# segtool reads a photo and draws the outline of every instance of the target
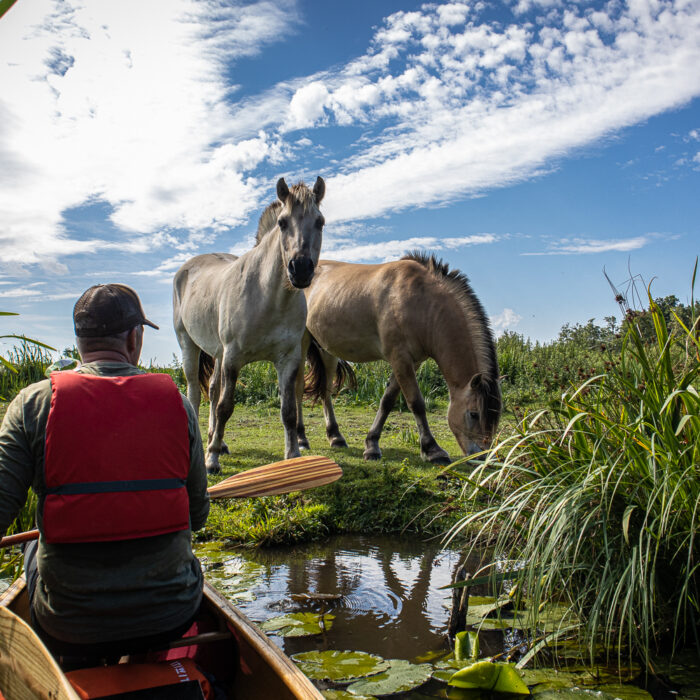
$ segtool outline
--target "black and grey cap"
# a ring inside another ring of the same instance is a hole
[[[117,283],[96,285],[86,290],[76,303],[73,312],[75,335],[79,337],[99,337],[115,335],[133,328],[139,325],[148,325],[157,330],[159,327],[146,318],[137,293],[129,286]]]

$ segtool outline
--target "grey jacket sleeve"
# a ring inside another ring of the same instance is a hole
[[[197,417],[189,401],[183,395],[183,401],[188,417],[188,422],[190,449],[190,469],[186,484],[189,498],[190,517],[192,532],[204,527],[209,513],[210,503],[207,491],[208,486],[201,435]]]
[[[27,495],[34,478],[34,458],[29,440],[26,434],[24,423],[23,394],[21,393],[10,403],[0,428],[0,536],[4,535],[8,527],[14,520],[27,499]]]

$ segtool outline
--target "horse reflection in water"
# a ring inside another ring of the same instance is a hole
[[[306,392],[322,399],[327,433],[331,446],[347,447],[336,421],[331,400],[332,380],[339,370],[339,360],[360,363],[385,359],[391,364],[392,373],[374,421],[365,440],[364,459],[380,459],[379,441],[384,424],[401,391],[414,415],[419,432],[421,456],[430,463],[447,464],[451,458],[437,443],[428,426],[424,401],[418,386],[416,371],[429,356],[435,360],[446,381],[449,393],[448,423],[464,455],[470,455],[488,448],[498,424],[501,411],[501,398],[495,345],[486,315],[465,276],[430,255],[412,253],[397,261],[376,265],[364,265],[322,260],[311,285],[305,291],[308,307],[306,345],[311,366]],[[298,433],[301,446],[307,446],[302,414],[302,381],[297,382]]]
[[[312,190],[301,183],[288,188],[283,177],[277,183],[277,201],[268,206],[260,218],[255,247],[240,257],[222,253],[199,255],[186,262],[174,277],[174,327],[182,351],[188,398],[198,412],[202,389],[208,392],[211,403],[206,462],[208,473],[220,473],[219,454],[229,452],[223,440],[225,424],[233,412],[235,384],[241,368],[252,361],[271,360],[277,370],[281,401],[281,415],[285,431],[285,458],[300,456],[296,428],[295,384],[297,372],[302,360],[302,338],[305,326],[306,304],[302,290],[309,285],[314,275],[320,252],[324,219],[318,208],[326,190],[324,182],[319,176]]]

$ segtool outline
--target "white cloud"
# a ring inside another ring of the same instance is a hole
[[[324,108],[329,96],[328,90],[322,82],[318,81],[313,81],[299,88],[294,94],[289,105],[288,124],[288,128],[293,129],[299,129],[313,126],[317,121],[321,120],[324,114]]]
[[[409,252],[415,250],[434,252],[446,250],[453,250],[473,245],[493,243],[497,241],[497,237],[491,234],[477,234],[479,235],[450,238],[424,237],[413,237],[402,240],[392,240],[373,243],[359,244],[355,241],[330,243],[326,241],[321,258],[349,262],[383,262],[396,259]]]
[[[493,330],[496,335],[501,335],[504,331],[509,330],[518,325],[523,318],[513,310],[509,308],[504,308],[500,314],[490,317],[490,322]]]
[[[0,43],[3,59],[0,63],[0,170],[3,187],[0,208],[0,235],[5,259],[25,263],[101,249],[103,241],[70,241],[64,233],[63,212],[88,202],[105,201],[113,207],[112,221],[124,231],[142,234],[162,228],[220,229],[242,223],[259,200],[261,185],[248,174],[264,159],[274,160],[280,149],[273,136],[263,133],[246,140],[231,138],[230,87],[223,72],[232,59],[254,54],[293,31],[298,20],[294,5],[262,1],[226,7],[214,1],[197,3],[192,0],[126,0],[116,3],[38,0],[16,4],[0,24]]]
[[[583,239],[562,239],[552,244],[549,250],[543,252],[525,253],[521,254],[528,256],[595,254],[610,252],[627,252],[642,248],[651,242],[652,236],[638,236],[627,239],[607,240]]]

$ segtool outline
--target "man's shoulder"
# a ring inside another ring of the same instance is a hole
[[[33,383],[23,388],[18,394],[15,400],[21,403],[26,403],[50,399],[51,395],[51,384],[50,379],[47,378]]]

